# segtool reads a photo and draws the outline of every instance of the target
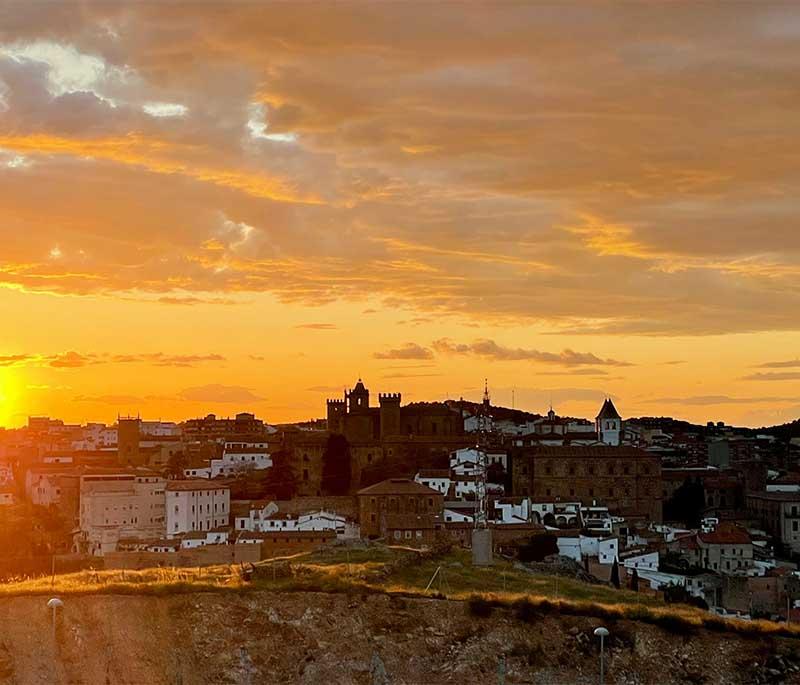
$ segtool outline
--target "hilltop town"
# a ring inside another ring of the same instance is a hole
[[[722,615],[783,620],[800,619],[797,559],[800,554],[800,440],[789,427],[756,431],[711,423],[701,426],[666,418],[623,418],[612,398],[606,398],[593,419],[559,416],[554,407],[541,414],[493,406],[487,386],[482,403],[457,400],[403,404],[401,393],[378,394],[377,405],[361,379],[343,397],[327,400],[325,419],[295,424],[273,425],[247,412],[224,419],[213,415],[176,423],[121,416],[115,424],[69,425],[53,418],[31,417],[24,428],[0,431],[0,545],[14,552],[0,560],[3,578],[68,572],[88,568],[126,569],[256,564],[266,559],[376,542],[416,549],[470,548],[476,526],[491,531],[491,555],[528,563],[541,570],[694,605]]]

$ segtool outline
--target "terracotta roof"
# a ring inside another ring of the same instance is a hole
[[[207,479],[192,479],[188,480],[179,480],[169,481],[165,488],[170,491],[180,491],[229,489],[229,485],[215,480]]]
[[[288,537],[293,538],[310,538],[325,537],[334,538],[337,534],[332,530],[310,531],[286,530],[276,530],[264,532],[244,531],[239,534],[237,539],[251,539],[270,540],[274,538]]]
[[[737,525],[723,522],[719,524],[713,532],[709,533],[697,533],[698,540],[706,544],[751,544],[751,538],[748,532],[743,528]]]
[[[537,458],[542,457],[562,458],[569,457],[587,458],[591,457],[606,458],[656,458],[651,454],[639,448],[629,446],[573,445],[568,446],[537,446],[531,455]]]
[[[401,494],[410,495],[441,495],[438,491],[423,485],[412,480],[399,478],[395,478],[385,480],[360,490],[356,493],[360,496],[365,495],[397,495]]]
[[[770,481],[768,481],[768,484],[800,484],[800,473],[788,473],[784,475]]]
[[[800,502],[800,492],[772,491],[767,492],[747,493],[747,499],[757,499],[775,501]]]
[[[148,543],[148,547],[165,547],[176,548],[180,546],[180,540],[176,539],[163,539],[161,540],[153,541]]]
[[[424,469],[419,471],[417,475],[419,478],[438,479],[443,479],[450,478],[450,471],[447,469]]]
[[[191,531],[182,535],[183,539],[192,540],[205,540],[207,537],[207,532],[201,531]]]

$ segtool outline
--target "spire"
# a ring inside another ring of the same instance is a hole
[[[485,380],[485,385],[483,397],[483,405],[488,408],[490,405],[490,396],[488,386],[488,377]]]

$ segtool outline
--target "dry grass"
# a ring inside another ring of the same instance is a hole
[[[155,568],[138,571],[125,570],[87,571],[18,581],[0,584],[0,597],[55,594],[62,595],[101,594],[165,594],[183,592],[195,592],[237,589],[244,587],[238,568],[226,565],[201,568]]]
[[[200,592],[251,591],[317,592],[358,594],[379,593],[410,597],[443,598],[465,602],[475,617],[486,617],[496,609],[511,611],[520,621],[531,622],[544,615],[590,616],[608,621],[627,620],[649,623],[680,635],[703,629],[749,636],[780,636],[800,638],[800,628],[772,622],[725,619],[689,606],[665,604],[656,598],[565,578],[529,574],[502,560],[490,568],[475,568],[469,562],[469,553],[460,551],[444,556],[421,555],[417,551],[374,547],[355,550],[332,549],[316,554],[304,554],[270,560],[256,565],[259,572],[252,582],[245,582],[238,566],[223,565],[203,568],[157,568],[138,571],[89,571],[0,584],[0,596],[113,594],[158,595]],[[290,568],[290,573],[271,576],[269,570],[272,565]],[[429,590],[425,589],[438,567],[439,574]]]

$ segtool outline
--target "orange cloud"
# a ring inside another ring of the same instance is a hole
[[[39,155],[57,154],[83,158],[92,158],[141,167],[151,173],[170,175],[182,175],[198,181],[234,189],[254,197],[292,203],[319,204],[323,201],[312,193],[303,193],[291,187],[287,182],[261,174],[255,174],[233,169],[221,169],[168,158],[166,154],[189,153],[196,151],[197,147],[146,138],[136,134],[129,134],[123,137],[94,139],[70,138],[41,134],[33,134],[24,136],[0,136],[0,147],[18,152]]]

